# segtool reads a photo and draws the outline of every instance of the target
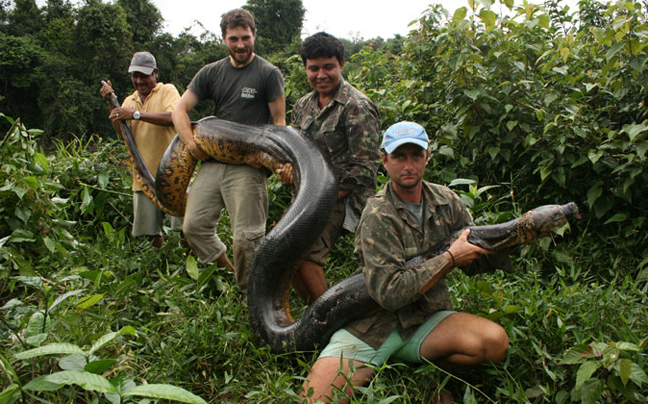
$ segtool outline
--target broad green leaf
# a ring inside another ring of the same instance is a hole
[[[487,186],[484,186],[477,189],[476,196],[478,197],[484,193],[492,189],[501,187],[499,186],[501,185],[491,185]]]
[[[536,385],[532,387],[525,390],[525,394],[526,398],[534,399],[535,398],[541,397],[546,393],[545,388],[542,387],[542,386]]]
[[[553,91],[549,93],[544,97],[543,101],[546,106],[549,106],[560,97],[560,94],[557,92]]]
[[[623,15],[616,18],[613,23],[612,26],[614,30],[618,30],[624,26],[622,25],[624,25],[631,21],[631,18],[628,17],[624,15]],[[624,44],[618,44],[614,45],[620,45],[622,48]]]
[[[644,370],[635,363],[633,361],[631,364],[631,373],[630,380],[631,380],[638,386],[648,385],[648,376]]]
[[[560,364],[563,365],[570,365],[580,363],[585,359],[593,357],[593,354],[589,345],[580,344],[582,345],[577,345],[567,350]]]
[[[187,273],[190,277],[192,279],[195,281],[199,280],[200,274],[196,259],[192,255],[188,255],[186,259],[186,269]]]
[[[606,225],[611,223],[618,222],[622,222],[626,220],[627,219],[627,215],[624,213],[617,213],[605,222]]]
[[[484,9],[482,9],[479,14],[480,19],[483,23],[486,28],[486,31],[489,31],[493,29],[497,20],[497,14],[490,10]]]
[[[107,185],[109,182],[110,178],[108,174],[104,172],[102,172],[98,175],[99,183],[101,189],[105,189]]]
[[[50,253],[54,253],[55,249],[56,243],[48,237],[44,237],[43,240],[44,243],[46,247],[50,252]]]
[[[7,379],[13,382],[18,382],[20,381],[18,375],[14,369],[11,365],[11,362],[1,354],[0,355],[0,368]]]
[[[0,247],[1,249],[8,240],[9,240],[10,236],[6,236],[6,237],[0,239]]]
[[[83,213],[87,213],[92,203],[93,199],[88,189],[88,187],[84,187],[82,194],[82,203],[80,208],[82,212]]]
[[[85,355],[84,351],[76,345],[68,343],[53,343],[44,346],[32,349],[19,353],[15,354],[15,357],[18,359],[24,360],[42,356],[51,355],[59,355],[70,354]]]
[[[569,67],[568,65],[562,65],[564,66],[556,67],[552,68],[552,72],[553,71],[560,74],[566,77]]]
[[[643,142],[641,143],[636,145],[637,154],[642,162],[645,161],[646,157],[646,153],[648,150],[648,142]]]
[[[504,311],[506,314],[510,314],[520,312],[524,310],[525,309],[521,306],[517,305],[507,305],[504,310]]]
[[[601,184],[596,184],[590,188],[587,193],[587,199],[591,207],[595,202],[602,194],[602,189],[600,185]]]
[[[77,370],[81,371],[86,369],[84,369],[88,362],[87,356],[74,354],[65,356],[58,361],[59,367],[63,370]]]
[[[58,196],[56,196],[50,199],[55,205],[65,205],[69,202],[69,198],[62,198]],[[71,221],[55,219],[55,222],[68,223],[66,224],[72,225],[76,223],[76,221]]]
[[[491,283],[484,281],[478,281],[477,284],[477,291],[484,295],[491,296],[493,293],[493,288]]]
[[[462,20],[466,17],[467,13],[467,11],[466,7],[461,7],[457,9],[456,9],[453,15],[452,20],[455,23]]]
[[[46,318],[45,314],[41,311],[37,311],[30,316],[28,324],[26,330],[28,335],[35,335],[49,332],[51,326],[49,317]]]
[[[109,240],[113,241],[115,237],[115,233],[116,233],[113,227],[110,223],[106,222],[102,222],[101,224],[105,234],[109,239]]]
[[[82,371],[61,371],[45,376],[45,381],[55,384],[66,385],[77,385],[85,390],[90,391],[104,393],[118,393],[117,388],[110,383],[105,377],[88,372]]]
[[[615,344],[616,348],[623,351],[628,351],[639,352],[642,350],[641,349],[637,344],[625,341],[620,341]]]
[[[619,363],[619,376],[624,386],[626,385],[631,376],[632,372],[632,362],[628,359],[622,359]]]
[[[561,390],[555,395],[555,404],[565,404],[569,398],[569,394],[567,391]]]
[[[610,47],[606,53],[606,60],[610,61],[623,47],[625,45],[622,43],[618,43]]]
[[[596,370],[598,370],[602,365],[600,361],[589,360],[581,364],[577,372],[576,379],[575,389],[580,389],[585,383],[585,382],[589,380]]]
[[[448,186],[451,187],[453,187],[459,185],[469,185],[476,184],[476,181],[474,180],[461,178],[457,178],[457,179],[452,180]]]
[[[32,188],[38,188],[40,184],[37,178],[33,176],[27,176],[22,179],[22,182]]]
[[[466,96],[467,96],[473,101],[477,100],[480,94],[480,91],[475,89],[471,90],[465,90],[463,91]]]
[[[580,158],[572,163],[571,168],[575,168],[584,164],[591,160],[590,159],[584,156],[581,156]]]
[[[50,311],[57,307],[57,306],[68,298],[72,296],[75,296],[81,294],[85,290],[79,289],[81,290],[75,290],[67,292],[59,296],[52,304],[49,309]]]
[[[198,396],[182,388],[170,385],[162,384],[150,384],[146,385],[141,385],[133,388],[124,393],[124,397],[133,396],[164,399],[177,401],[185,403],[196,404],[208,404],[205,400]]]
[[[93,306],[103,299],[104,295],[102,294],[93,294],[82,299],[77,303],[77,307],[81,309],[85,310]]]
[[[452,158],[454,157],[454,151],[452,147],[446,145],[442,145],[436,152],[437,154]]]
[[[11,235],[10,241],[13,243],[31,242],[35,242],[34,235],[31,231],[24,229],[16,229]]]
[[[644,268],[638,273],[638,274],[636,278],[639,281],[644,281],[648,280],[648,267]]]
[[[200,275],[197,281],[198,286],[201,287],[205,285],[209,280],[214,279],[215,279],[214,274],[216,271],[216,266],[212,265],[200,272]],[[220,288],[217,290],[221,290]]]
[[[640,134],[644,132],[648,131],[648,125],[642,124],[636,124],[632,123],[634,124],[628,124],[623,126],[622,131],[623,132],[627,133],[630,139],[630,141],[634,141],[635,138]]]
[[[598,379],[589,379],[582,388],[580,392],[581,394],[581,404],[593,404],[597,403],[605,389],[605,383]]]
[[[88,353],[93,354],[104,345],[110,342],[116,338],[120,336],[125,334],[136,335],[135,329],[131,326],[126,326],[117,332],[111,332],[106,334],[101,337],[95,342],[91,348]]]
[[[37,346],[35,347],[42,345],[42,343],[46,341],[49,336],[49,333],[40,333],[36,334],[32,334],[24,340],[26,341],[28,345],[33,346]]]
[[[34,287],[38,289],[39,290],[43,291],[44,289],[42,280],[38,277],[29,276],[17,276],[12,279],[15,279],[25,285]]]
[[[25,385],[23,387],[24,390],[41,391],[54,391],[59,389],[64,384],[57,383],[53,383],[45,379],[47,375],[43,375],[35,378]]]
[[[615,362],[619,359],[620,350],[618,348],[614,347],[608,347],[604,350],[603,355],[603,363],[606,367]]]
[[[101,375],[113,366],[118,361],[115,359],[104,359],[100,360],[90,361],[83,369],[84,370],[91,373]]]

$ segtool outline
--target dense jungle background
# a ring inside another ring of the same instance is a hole
[[[446,388],[461,403],[648,403],[647,353],[648,319],[648,175],[646,157],[648,146],[648,0],[607,2],[582,0],[572,9],[555,0],[536,5],[510,0],[471,0],[451,15],[436,4],[412,17],[412,30],[406,37],[345,40],[349,59],[344,77],[369,95],[380,109],[383,129],[400,120],[420,121],[435,140],[426,178],[456,189],[471,210],[477,224],[500,224],[542,204],[578,203],[581,219],[553,237],[511,251],[517,273],[502,272],[470,278],[455,270],[450,276],[455,308],[491,318],[506,327],[512,343],[505,363],[449,373],[431,364],[420,366],[390,363],[376,370],[377,376],[351,398],[353,403],[428,403],[438,388]],[[132,181],[127,153],[107,119],[107,104],[99,95],[100,80],[111,79],[121,101],[132,89],[126,70],[133,51],[148,50],[157,55],[161,81],[174,83],[181,93],[200,66],[227,55],[217,33],[171,35],[161,31],[161,14],[149,0],[86,0],[75,5],[66,0],[49,0],[41,8],[32,0],[0,1],[0,403],[148,403],[155,402],[222,403],[298,403],[297,394],[317,351],[274,355],[256,341],[248,322],[245,298],[239,294],[231,275],[213,266],[205,267],[186,254],[178,234],[170,231],[161,251],[130,235]],[[250,0],[247,6],[256,15],[258,26],[257,52],[279,66],[285,75],[288,107],[309,90],[298,54],[304,10],[300,0]],[[356,270],[351,236],[337,245],[326,268],[331,284]],[[269,229],[279,219],[290,199],[290,191],[271,176]],[[195,119],[211,114],[209,104],[195,111]],[[225,214],[220,237],[230,238]],[[302,304],[293,297],[293,311],[298,315]]]

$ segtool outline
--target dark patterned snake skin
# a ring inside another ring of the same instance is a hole
[[[336,202],[337,186],[332,170],[315,145],[290,127],[265,126],[247,126],[208,117],[193,124],[194,138],[201,149],[215,160],[232,164],[244,164],[246,156],[253,155],[266,167],[272,171],[288,162],[293,165],[296,193],[290,206],[262,243],[253,262],[248,289],[248,308],[251,324],[255,332],[275,353],[310,350],[326,345],[331,335],[347,323],[377,309],[377,303],[369,296],[361,274],[354,275],[332,286],[318,299],[310,305],[299,319],[293,319],[290,314],[289,293],[294,264],[322,230]],[[147,196],[165,212],[182,217],[186,200],[186,190],[197,162],[177,136],[164,155],[154,179],[143,163],[127,123],[120,121],[123,137],[138,180]],[[579,214],[575,202],[564,205],[545,205],[530,211],[516,219],[502,224],[471,227],[470,242],[489,250],[498,250],[521,244],[527,244],[538,238],[547,236]],[[439,254],[449,247],[460,231],[426,255]]]

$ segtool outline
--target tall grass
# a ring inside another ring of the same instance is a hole
[[[66,184],[49,195],[49,199],[65,197],[60,210],[48,212],[40,222],[56,227],[64,217],[74,242],[38,250],[5,233],[0,244],[0,318],[0,362],[5,372],[0,372],[0,399],[37,403],[108,402],[105,394],[89,395],[73,385],[50,391],[20,394],[32,379],[60,370],[61,358],[45,357],[23,360],[16,357],[22,351],[52,342],[65,342],[88,348],[106,333],[132,326],[136,333],[118,338],[103,353],[117,364],[104,373],[107,377],[131,378],[136,384],[169,384],[184,388],[211,403],[298,403],[298,392],[318,352],[302,352],[274,355],[255,337],[249,323],[245,296],[240,294],[231,274],[216,268],[198,265],[188,256],[177,233],[169,232],[162,250],[153,249],[147,241],[130,237],[130,172],[123,164],[123,150],[117,144],[95,140],[61,147],[47,158],[49,169],[37,176],[27,171],[23,176]],[[452,393],[459,403],[515,403],[574,402],[593,403],[646,402],[646,344],[648,328],[647,280],[635,278],[636,268],[624,267],[623,250],[607,251],[596,248],[595,238],[576,227],[559,237],[510,251],[517,271],[512,274],[501,272],[469,278],[457,270],[449,276],[455,308],[487,317],[505,326],[512,343],[505,363],[449,373],[431,364],[416,366],[391,362],[376,369],[376,375],[368,386],[356,390],[352,403],[428,403],[441,386]],[[337,244],[325,269],[331,284],[356,271],[352,236],[347,236]],[[520,212],[498,211],[499,187],[478,192],[475,186],[469,193],[477,223],[511,216]],[[277,218],[290,197],[287,190],[272,181],[271,196]],[[43,331],[37,335],[29,329],[33,316],[54,304]],[[22,178],[6,175],[8,160],[4,156],[2,178],[5,189]],[[1,203],[3,220],[15,220],[15,209]],[[33,154],[25,153],[20,158],[33,168]],[[300,302],[294,298],[295,314],[300,313]],[[618,263],[601,267],[601,262]]]

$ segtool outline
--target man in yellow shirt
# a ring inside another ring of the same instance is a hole
[[[150,52],[138,52],[133,55],[128,71],[135,91],[123,101],[121,108],[116,108],[110,104],[109,116],[115,128],[119,132],[119,120],[127,120],[130,125],[134,139],[148,169],[155,176],[161,157],[176,134],[171,117],[171,113],[180,98],[179,93],[174,85],[157,82],[158,70],[155,57]],[[148,236],[154,246],[158,248],[163,245],[163,226],[165,215],[143,194],[140,184],[133,178],[133,207],[134,215],[132,232],[134,237]],[[109,101],[113,91],[111,83],[109,81],[101,87],[100,94]],[[182,218],[170,217],[171,228],[181,229]]]

